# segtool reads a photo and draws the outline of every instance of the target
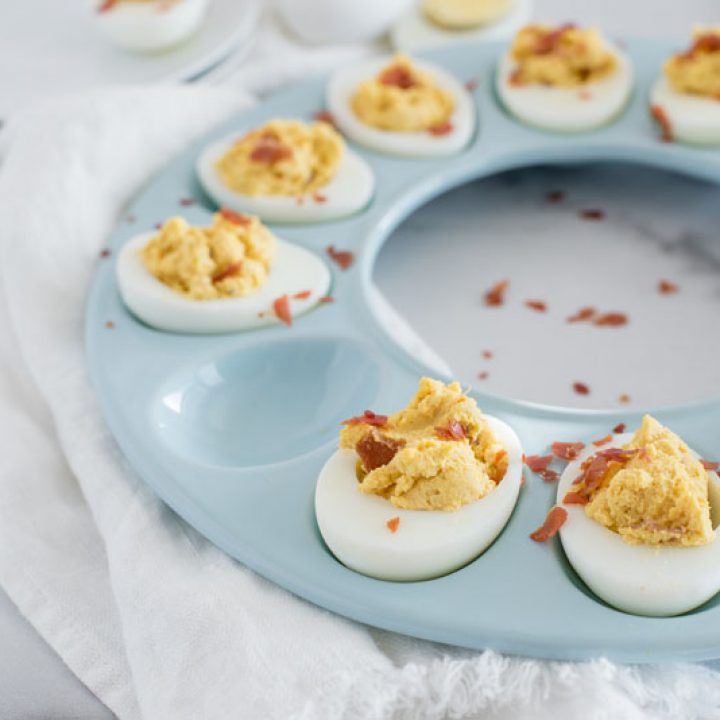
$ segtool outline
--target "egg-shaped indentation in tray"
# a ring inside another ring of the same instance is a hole
[[[363,345],[350,339],[320,336],[260,343],[230,352],[180,371],[165,382],[153,401],[152,422],[161,440],[176,454],[192,462],[221,466],[253,466],[273,464],[304,455],[336,439],[340,422],[356,413],[367,394],[376,392],[379,379],[379,368]]]

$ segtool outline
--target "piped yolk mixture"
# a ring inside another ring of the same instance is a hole
[[[237,142],[217,161],[216,168],[223,183],[232,190],[248,196],[299,196],[316,191],[325,186],[336,176],[345,148],[343,139],[328,122],[319,122],[308,124],[294,120],[274,120],[250,132]]]
[[[511,49],[511,55],[518,65],[511,79],[515,85],[538,84],[555,87],[578,87],[601,80],[613,74],[617,70],[618,59],[608,48],[599,32],[594,29],[582,29],[571,24],[556,27],[534,24],[525,27],[517,33]]]
[[[673,56],[666,61],[663,70],[668,81],[677,92],[694,94],[720,100],[720,27],[712,28],[698,28],[694,33],[693,43],[687,51]]]
[[[452,94],[437,86],[429,75],[415,66],[410,58],[399,53],[377,76],[360,84],[351,100],[352,109],[360,121],[366,125],[382,130],[400,132],[417,132],[437,129],[447,125],[454,111],[455,104]]]
[[[360,492],[382,496],[398,508],[416,510],[433,510],[454,511],[485,496],[492,491],[505,475],[508,465],[507,451],[493,433],[474,400],[464,395],[458,382],[447,385],[429,378],[422,378],[417,393],[406,408],[388,417],[368,413],[348,421],[340,434],[340,448],[354,449],[358,456],[357,471]]]
[[[607,463],[598,487],[591,494],[585,510],[589,517],[620,535],[622,539],[631,544],[697,546],[709,543],[714,538],[708,498],[708,472],[679,437],[650,416],[645,416],[641,426],[616,457]]]
[[[166,285],[188,298],[195,300],[207,300],[243,297],[255,291],[267,281],[275,251],[275,238],[265,226],[255,217],[241,215],[232,211],[222,210],[216,214],[210,227],[194,227],[180,217],[173,217],[164,223],[157,235],[151,238],[141,252],[142,259],[149,272]]]
[[[473,28],[492,22],[509,10],[513,0],[423,0],[422,9],[424,14],[430,21],[439,26],[451,30],[461,30]]]

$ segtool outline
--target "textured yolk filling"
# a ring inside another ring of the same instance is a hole
[[[474,400],[464,395],[458,383],[447,384],[423,377],[415,396],[406,408],[390,416],[379,426],[360,421],[347,426],[340,432],[340,447],[355,450],[358,454],[359,491],[384,497],[397,507],[405,509],[454,511],[489,494],[503,478],[508,466],[507,452],[493,433]]]
[[[694,34],[693,43],[687,51],[674,55],[667,60],[663,68],[664,73],[670,84],[677,92],[693,94],[720,100],[720,28],[697,29]]]

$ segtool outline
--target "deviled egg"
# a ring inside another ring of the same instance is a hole
[[[355,153],[349,150],[340,134],[327,122],[306,123],[296,120],[272,120],[263,126],[252,130],[241,137],[233,136],[213,144],[203,151],[197,162],[197,172],[204,189],[220,206],[255,215],[266,221],[285,222],[314,222],[347,216],[363,209],[371,199],[374,188],[374,177],[367,163]]]
[[[676,140],[693,144],[720,145],[720,28],[696,28],[692,44],[687,51],[671,56],[663,66],[663,71],[651,91],[652,114],[662,127],[664,140]]]
[[[611,441],[583,452],[567,466],[559,482],[557,500],[567,512],[567,519],[559,530],[562,546],[571,565],[593,592],[612,606],[631,613],[650,616],[669,616],[689,611],[705,602],[720,590],[720,536],[714,529],[720,483],[716,473],[707,470],[702,461],[679,437],[650,416],[646,416],[637,432],[614,435]]]
[[[125,49],[143,52],[162,51],[177,45],[195,33],[201,25],[207,11],[209,0],[93,0],[96,26],[111,42]]]
[[[423,377],[416,394],[406,408],[388,417],[368,412],[345,421],[337,451],[329,458],[318,478],[315,497],[316,516],[320,531],[331,552],[347,567],[375,578],[404,581],[427,579],[451,572],[471,561],[491,545],[509,519],[519,494],[522,470],[522,450],[515,432],[499,419],[481,414],[474,400],[464,395],[458,383],[448,384]]]
[[[156,232],[139,235],[127,242],[120,253],[116,267],[117,280],[122,297],[129,310],[147,324],[162,330],[187,333],[219,333],[243,330],[277,322],[292,323],[292,317],[313,308],[328,292],[331,279],[327,266],[319,257],[304,248],[278,239],[255,217],[244,216],[230,210],[222,210],[214,216],[212,226],[195,228],[179,217],[171,218]]]
[[[327,106],[341,131],[358,144],[388,154],[422,157],[445,155],[460,151],[471,139],[475,124],[475,108],[470,94],[454,76],[430,63],[415,61],[400,53],[393,58],[375,59],[337,70],[330,79],[327,90]]]
[[[424,0],[420,2],[414,2],[397,22],[392,31],[392,39],[395,47],[406,52],[415,52],[455,43],[492,41],[508,39],[521,27],[529,21],[532,13],[532,0]]]
[[[591,130],[610,122],[623,110],[631,94],[633,86],[633,72],[629,60],[596,29],[583,29],[571,24],[555,27],[533,24],[522,29],[517,35],[510,49],[499,61],[497,76],[497,90],[500,98],[509,112],[528,125],[559,132],[582,132]]]

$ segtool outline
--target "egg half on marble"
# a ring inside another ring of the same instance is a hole
[[[452,74],[432,63],[415,60],[401,54],[394,57],[375,59],[340,68],[331,76],[326,89],[326,104],[338,127],[350,139],[360,145],[382,153],[410,157],[432,157],[452,154],[460,151],[471,141],[475,127],[475,106],[472,97],[461,83]]]
[[[140,52],[156,52],[169,49],[185,41],[199,29],[207,13],[209,0],[95,0],[92,5],[95,23],[100,32],[116,45],[128,50]]]
[[[310,310],[328,294],[332,275],[323,260],[305,248],[277,238],[255,218],[246,218],[230,211],[222,211],[216,215],[213,224],[205,228],[193,227],[181,218],[171,218],[159,231],[140,234],[126,242],[119,255],[116,266],[116,276],[122,298],[129,310],[142,321],[157,329],[181,333],[202,334],[225,333],[246,330],[280,322],[291,324],[294,317]],[[239,220],[250,225],[250,231],[233,229]]]
[[[516,504],[522,478],[522,450],[516,434],[504,421],[480,414],[472,399],[463,398],[459,385],[422,378],[417,395],[406,409],[386,419],[368,412],[352,421],[341,435],[341,447],[327,461],[318,478],[315,495],[316,520],[325,543],[338,560],[355,571],[379,579],[405,581],[428,579],[449,573],[470,562],[488,548],[504,528]],[[466,425],[474,443],[481,436],[489,452],[503,455],[502,477],[487,479],[494,471],[492,464],[476,466],[465,430]],[[368,462],[368,436],[372,447],[374,471],[365,473],[363,463]],[[382,490],[367,484],[382,482],[392,476],[396,482]],[[389,441],[393,458],[382,446]],[[359,449],[347,447],[357,440]],[[440,429],[434,427],[435,421],[444,423]]]

